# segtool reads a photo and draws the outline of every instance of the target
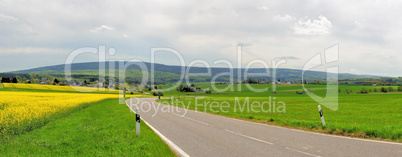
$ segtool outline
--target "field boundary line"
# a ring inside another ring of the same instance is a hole
[[[161,133],[155,128],[147,122],[141,117],[141,120],[157,134],[169,147],[173,149],[174,152],[179,155],[183,157],[191,157],[179,147],[175,144],[169,139]],[[127,101],[125,102],[128,108],[135,113],[135,111],[128,106]]]

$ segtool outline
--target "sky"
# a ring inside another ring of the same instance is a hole
[[[362,0],[354,1],[310,1],[306,0],[294,1],[237,1],[210,1],[162,0],[158,1],[142,0],[101,1],[63,0],[51,1],[31,0],[0,0],[0,72],[5,72],[59,64],[64,64],[68,56],[74,51],[81,48],[90,47],[99,49],[105,46],[107,52],[113,48],[116,52],[107,54],[106,59],[111,60],[130,60],[135,59],[147,62],[151,62],[151,48],[170,48],[176,50],[183,57],[185,65],[190,65],[192,61],[203,60],[211,66],[218,67],[226,67],[225,64],[213,64],[218,60],[226,60],[235,66],[240,65],[244,67],[254,60],[263,60],[268,66],[273,67],[272,61],[286,60],[286,64],[281,64],[278,68],[302,69],[311,58],[335,45],[339,47],[338,53],[339,58],[332,66],[338,66],[341,73],[365,74],[397,77],[402,75],[402,54],[400,46],[402,39],[402,1],[373,0],[367,1]],[[155,56],[155,62],[172,65],[179,65],[180,61],[173,53],[165,52],[157,52]],[[98,61],[98,55],[87,53],[76,57],[74,62],[87,62]],[[237,57],[240,44],[242,53],[240,64]],[[321,71],[326,68],[316,68]],[[200,64],[193,64],[197,66],[204,66]],[[251,66],[258,67],[262,64]]]

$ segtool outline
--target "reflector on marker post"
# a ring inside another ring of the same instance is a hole
[[[320,105],[318,105],[318,107],[321,119],[322,123],[322,125],[325,125],[325,120],[324,119],[322,110]]]
[[[137,107],[136,112],[136,134],[139,135],[140,133],[140,117],[139,110]]]

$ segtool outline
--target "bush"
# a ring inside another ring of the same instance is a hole
[[[391,92],[395,91],[394,90],[392,87],[388,87],[388,91]]]
[[[398,89],[399,93],[400,92],[402,91],[402,86],[399,86]]]
[[[163,96],[164,96],[164,93],[161,91],[153,90],[152,93],[153,96],[160,96],[158,95]]]
[[[69,84],[63,83],[59,83],[60,86],[67,86]]]
[[[114,87],[115,90],[119,90],[119,84],[115,84]]]
[[[383,87],[381,88],[381,92],[386,93],[387,93],[387,89]]]
[[[206,90],[205,93],[207,94],[211,94],[211,90]]]

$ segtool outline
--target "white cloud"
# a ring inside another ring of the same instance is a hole
[[[312,20],[307,17],[306,17],[299,19],[297,23],[295,23],[294,28],[294,33],[300,35],[324,35],[330,33],[330,29],[332,26],[331,22],[324,16],[320,15],[318,18],[318,20]]]
[[[18,19],[12,16],[1,14],[0,15],[0,21],[18,21]]]
[[[0,54],[57,54],[69,52],[68,50],[55,48],[37,47],[22,47],[18,48],[0,48]]]
[[[277,15],[273,17],[273,21],[286,22],[294,20],[295,18],[287,14],[282,15],[284,16],[278,15]]]
[[[258,6],[257,9],[264,10],[268,10],[268,7],[264,6]]]
[[[213,1],[209,2],[201,1],[158,1],[118,2],[111,0],[106,0],[95,3],[91,1],[81,1],[74,3],[63,1],[39,1],[21,0],[21,3],[2,3],[0,9],[0,54],[8,53],[0,58],[0,71],[9,71],[4,61],[13,62],[19,62],[23,56],[40,55],[46,53],[46,57],[53,61],[65,60],[60,54],[66,55],[74,49],[87,46],[96,47],[103,45],[116,48],[117,56],[128,56],[149,58],[149,50],[153,47],[164,46],[176,49],[182,53],[186,60],[199,59],[231,59],[236,62],[236,44],[241,43],[249,46],[243,48],[245,60],[258,59],[270,60],[283,56],[294,56],[301,59],[289,60],[285,66],[290,67],[301,67],[308,58],[334,44],[339,42],[342,65],[340,67],[341,72],[349,72],[351,68],[356,69],[362,74],[378,73],[400,75],[402,64],[400,56],[400,41],[402,41],[402,2],[394,1],[385,3],[373,1],[368,2],[350,1],[336,1],[314,2],[309,0],[297,2],[277,1],[236,1],[229,3],[225,1]],[[22,65],[39,62],[28,57]],[[373,57],[374,53],[386,56],[398,56],[390,58]],[[18,49],[5,49],[9,47],[21,47]],[[50,62],[40,62],[44,66]],[[169,64],[176,64],[174,60]],[[71,51],[62,52],[63,49]]]
[[[89,31],[96,33],[97,32],[98,32],[106,30],[115,30],[113,28],[106,25],[102,25],[99,27],[95,28]]]

